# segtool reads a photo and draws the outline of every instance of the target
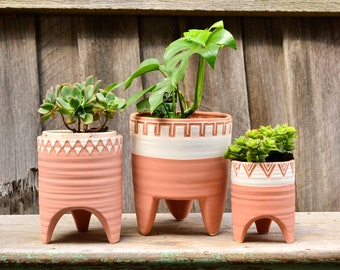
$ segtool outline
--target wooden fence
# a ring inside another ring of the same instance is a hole
[[[288,123],[296,127],[299,135],[298,148],[295,152],[296,164],[296,200],[297,211],[340,211],[339,189],[337,185],[340,179],[340,121],[339,97],[340,93],[340,1],[296,1],[297,5],[284,6],[287,1],[257,1],[257,7],[247,5],[247,1],[228,1],[214,0],[208,8],[204,3],[209,1],[198,1],[196,8],[191,3],[196,1],[181,1],[169,7],[160,1],[126,1],[106,1],[85,1],[84,5],[72,6],[70,1],[54,1],[49,5],[35,1],[0,1],[0,214],[26,214],[38,212],[38,181],[36,139],[43,129],[63,128],[60,121],[40,124],[37,110],[46,90],[52,85],[82,80],[92,74],[105,85],[123,79],[137,67],[141,60],[152,56],[160,58],[167,44],[189,28],[210,26],[215,21],[223,19],[226,27],[233,33],[237,41],[238,50],[222,50],[214,71],[207,70],[205,96],[200,110],[228,112],[233,116],[233,136],[239,136],[247,129],[269,124]],[[124,147],[123,212],[134,212],[129,139],[129,114],[135,110],[131,107],[120,115],[109,125],[124,135]],[[150,75],[134,84],[135,90],[155,79]],[[192,93],[193,73],[184,82],[185,91]],[[225,210],[230,212],[230,197],[228,193]],[[127,93],[120,91],[118,95],[124,97],[131,94],[133,90]],[[166,211],[162,204],[158,210]],[[194,211],[198,210],[195,204]]]

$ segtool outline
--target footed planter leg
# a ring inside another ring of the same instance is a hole
[[[87,232],[89,227],[90,217],[91,219],[91,213],[85,210],[75,210],[71,211],[73,218],[76,224],[77,230],[80,232]]]
[[[136,212],[137,220],[139,231],[142,235],[147,235],[151,232],[155,219],[156,214],[158,207],[159,201],[160,200],[148,195],[139,194],[135,194],[135,198]]]
[[[171,213],[175,218],[177,220],[184,220],[188,215],[189,214],[193,204],[193,200],[165,200],[168,208]]]
[[[222,194],[199,199],[199,203],[203,220],[208,234],[212,236],[218,234],[222,219],[224,210],[225,199],[226,195],[225,192]]]
[[[263,219],[259,219],[255,221],[257,232],[260,234],[267,234],[269,231],[272,220],[267,218],[261,218]]]

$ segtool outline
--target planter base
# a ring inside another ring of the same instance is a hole
[[[150,233],[154,223],[160,199],[165,199],[167,206],[174,217],[178,220],[184,220],[188,215],[192,206],[193,200],[198,199],[202,216],[208,235],[214,235],[218,234],[223,215],[226,196],[227,181],[226,177],[227,173],[227,167],[223,158],[219,158],[185,161],[181,160],[179,161],[144,157],[132,154],[132,160],[134,176],[134,191],[137,220],[139,230],[142,235],[147,235]],[[163,175],[158,175],[154,168],[157,168]],[[214,175],[210,174],[212,167],[214,171]],[[176,167],[176,170],[171,169]]]
[[[109,242],[114,244],[120,240],[120,222],[121,216],[114,214],[116,210],[113,206],[112,209],[108,209],[102,210],[86,208],[78,209],[72,209],[68,208],[62,209],[54,209],[55,213],[45,212],[44,211],[40,213],[41,227],[41,232],[42,242],[46,244],[50,243],[52,236],[54,230],[60,218],[67,212],[71,211],[76,227],[79,232],[86,232],[88,231],[90,219],[92,214],[96,214],[95,215],[101,223],[104,229]]]
[[[286,243],[290,243],[294,242],[295,228],[295,185],[293,184],[285,186],[273,187],[249,187],[232,184],[232,214],[233,232],[234,240],[237,242],[244,242],[248,230],[251,224],[255,222],[256,227],[258,234],[267,234],[270,228],[271,222],[274,221],[278,224],[283,234]]]
[[[219,196],[202,198],[198,199],[204,224],[207,232],[210,236],[217,235],[219,232],[220,226],[222,219],[224,208],[225,194]],[[159,202],[160,199],[154,197],[148,196],[144,196],[140,194],[136,194],[135,197],[136,207],[136,211],[138,226],[139,230],[142,235],[147,235],[151,232],[155,219]],[[167,204],[172,215],[178,220],[182,220],[186,218],[190,212],[193,200],[165,200]]]

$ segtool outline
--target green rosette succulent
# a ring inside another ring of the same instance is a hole
[[[52,86],[47,92],[45,98],[40,106],[38,112],[42,115],[40,119],[43,122],[51,118],[55,118],[59,114],[61,115],[63,122],[67,129],[77,133],[84,132],[98,132],[107,130],[107,125],[108,120],[113,118],[117,111],[125,106],[125,100],[117,97],[112,91],[112,87],[108,87],[104,89],[100,88],[101,84],[100,80],[94,82],[93,76],[89,76],[84,82],[80,83],[70,84],[66,83],[61,85]]]

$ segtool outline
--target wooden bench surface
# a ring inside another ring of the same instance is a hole
[[[231,213],[224,213],[220,234],[213,236],[207,236],[200,214],[190,214],[188,218],[183,221],[175,221],[170,214],[157,214],[152,234],[148,236],[141,236],[138,232],[135,214],[123,214],[122,221],[121,241],[115,244],[108,244],[103,228],[96,217],[92,216],[89,230],[86,234],[77,232],[71,215],[64,215],[58,223],[55,230],[50,244],[42,244],[40,237],[39,215],[8,215],[0,216],[0,266],[21,263],[30,265],[43,264],[51,264],[58,265],[67,264],[108,265],[115,266],[131,264],[152,264],[156,265],[169,264],[192,264],[219,265],[245,263],[249,264],[316,263],[329,263],[336,267],[340,262],[340,212],[322,212],[317,213],[296,213],[296,235],[295,242],[291,244],[284,243],[283,237],[277,225],[274,222],[268,235],[257,235],[254,224],[249,229],[245,243],[237,243],[232,240]]]

